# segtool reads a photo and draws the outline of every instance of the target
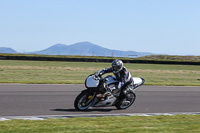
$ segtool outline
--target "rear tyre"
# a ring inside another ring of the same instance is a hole
[[[92,95],[87,92],[88,91],[84,91],[80,93],[76,98],[74,102],[74,106],[76,110],[81,111],[83,111],[87,109],[92,105],[93,101],[92,99],[91,101]]]
[[[128,92],[127,92],[126,96],[123,98],[117,103],[116,103],[115,107],[118,109],[126,109],[131,106],[134,102],[136,98],[136,97],[135,93],[134,93],[130,91]]]

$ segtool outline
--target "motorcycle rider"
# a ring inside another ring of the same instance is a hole
[[[97,74],[99,76],[101,76],[106,73],[111,73],[112,71],[118,81],[118,85],[117,83],[115,92],[121,91],[121,90],[125,89],[128,85],[133,84],[133,80],[131,75],[130,73],[125,66],[124,66],[122,61],[118,59],[115,59],[112,63],[111,67],[112,66],[113,67],[108,68],[104,68],[104,69],[98,71]]]

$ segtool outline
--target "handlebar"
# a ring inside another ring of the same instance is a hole
[[[101,80],[102,78],[101,74],[100,76],[98,72],[97,72],[93,74],[93,79],[96,80]]]

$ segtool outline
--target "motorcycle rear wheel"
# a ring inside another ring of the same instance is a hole
[[[92,99],[88,104],[88,102],[92,97],[93,96],[86,91],[84,91],[80,93],[76,98],[74,102],[74,106],[76,110],[81,111],[87,110],[87,109],[92,105],[93,101]]]
[[[125,97],[126,98],[122,98],[118,103],[116,103],[115,107],[118,109],[126,109],[131,106],[134,102],[136,98],[136,97],[135,93],[134,93],[130,91],[129,93],[128,91]]]

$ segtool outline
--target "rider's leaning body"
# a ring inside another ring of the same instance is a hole
[[[132,77],[130,73],[125,66],[124,66],[122,61],[118,59],[114,60],[112,63],[112,67],[110,68],[105,68],[97,72],[99,76],[100,76],[106,73],[110,73],[113,72],[113,73],[116,77],[117,81],[118,79],[118,84],[116,85],[116,89],[120,89],[124,88],[128,85],[133,83],[133,81]]]

